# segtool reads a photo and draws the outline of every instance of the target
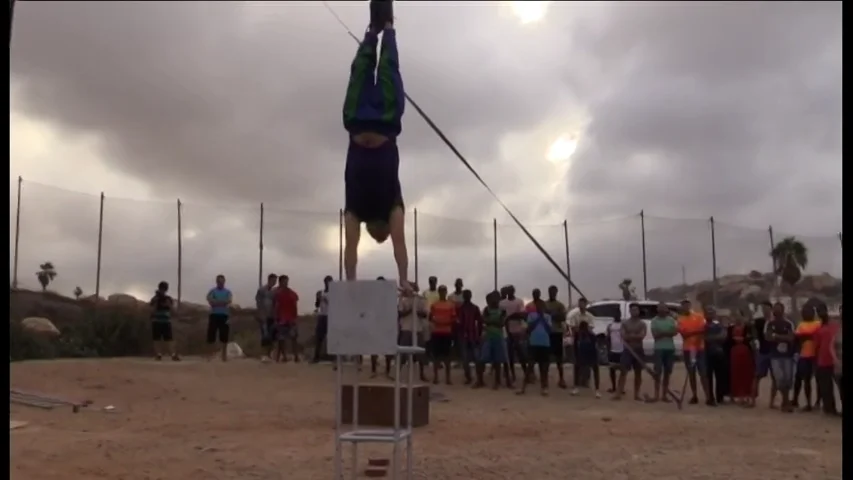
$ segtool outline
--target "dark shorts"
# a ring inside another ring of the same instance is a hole
[[[816,366],[815,357],[805,358],[800,357],[798,360],[796,366],[796,375],[801,378],[805,379],[809,379],[814,377]]]
[[[229,320],[229,316],[224,314],[210,314],[208,322],[207,335],[206,339],[208,344],[214,344],[217,340],[221,343],[225,344],[229,342],[230,327],[228,322]]]
[[[612,369],[615,365],[616,366],[621,364],[621,357],[623,352],[612,352],[612,351],[608,353],[608,361]]]
[[[350,141],[345,170],[345,210],[363,222],[380,221],[388,222],[392,211],[395,207],[404,207],[399,176],[399,153],[395,140],[390,140],[376,148],[365,148]]]
[[[433,334],[430,341],[431,345],[431,353],[434,359],[448,359],[452,354],[453,350],[453,339],[452,335],[437,335]]]
[[[564,356],[563,334],[560,332],[550,333],[550,351],[553,356],[557,362],[562,363]]]
[[[659,376],[663,374],[670,375],[672,374],[676,358],[674,350],[656,350],[654,354],[654,372]]]
[[[643,360],[643,355],[642,350],[636,352],[639,357],[639,360],[626,349],[622,353],[620,357],[620,365],[622,370],[626,371],[631,370],[637,371],[641,371],[644,365]]]
[[[548,346],[529,346],[528,348],[530,359],[533,363],[540,364],[545,364],[550,362],[551,353],[551,349],[550,345]]]
[[[275,338],[277,341],[294,340],[298,340],[298,328],[296,324],[289,323],[289,324],[282,323],[278,323],[275,327]]]
[[[172,326],[170,322],[155,321],[151,323],[152,339],[154,341],[163,341],[167,342],[173,340],[173,335]]]
[[[480,355],[479,359],[481,363],[503,364],[507,362],[507,358],[506,343],[502,337],[486,337],[483,341],[480,347]]]
[[[756,363],[755,374],[756,378],[761,379],[767,376],[771,372],[770,365],[770,355],[760,353],[756,355]]]
[[[704,375],[707,371],[707,356],[705,350],[694,352],[687,351],[683,352],[684,362],[689,372],[691,368],[695,368],[700,375]]]

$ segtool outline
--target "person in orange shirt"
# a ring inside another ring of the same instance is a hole
[[[802,410],[807,412],[812,410],[812,383],[816,368],[816,353],[815,336],[821,325],[821,321],[817,318],[815,309],[810,305],[804,305],[801,310],[801,322],[797,325],[795,333],[799,348],[799,357],[796,367],[796,374],[794,382],[792,406],[797,408],[800,391],[804,391],[806,403]]]
[[[703,392],[707,401],[711,400],[706,373],[707,369],[707,359],[705,353],[705,343],[704,339],[706,326],[705,320],[703,316],[692,311],[692,303],[688,300],[683,300],[678,318],[678,331],[683,340],[683,355],[687,368],[687,378],[692,396],[689,401],[690,405],[698,404],[697,385],[696,375],[698,371]]]
[[[433,384],[438,384],[439,364],[443,364],[445,371],[445,383],[451,386],[451,370],[450,359],[453,349],[453,335],[457,317],[457,304],[447,298],[447,286],[441,285],[438,289],[438,300],[431,304],[429,316],[429,321],[432,326],[431,347],[433,358]]]

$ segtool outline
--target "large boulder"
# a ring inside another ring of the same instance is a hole
[[[41,317],[29,317],[22,320],[21,323],[22,327],[27,330],[32,332],[52,336],[60,336],[60,331],[49,319]]]

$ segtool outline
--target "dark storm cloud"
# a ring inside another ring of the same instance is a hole
[[[708,216],[717,216],[717,264],[721,274],[769,268],[767,224],[798,234],[811,249],[811,272],[840,273],[840,249],[831,233],[840,227],[841,6],[831,3],[552,4],[547,23],[523,29],[492,5],[440,6],[402,2],[398,11],[403,72],[408,89],[519,215],[534,226],[547,212],[549,225],[530,229],[561,266],[565,261],[563,230],[556,218],[568,216],[573,278],[589,297],[615,296],[620,279],[631,277],[641,292],[642,266],[639,211],[645,208],[649,287],[703,279],[712,275]],[[23,2],[18,6],[10,72],[22,113],[43,119],[66,132],[99,134],[108,166],[151,185],[163,203],[119,201],[108,185],[93,185],[92,191],[107,191],[101,291],[147,291],[160,279],[177,282],[177,197],[182,197],[184,299],[200,300],[216,274],[225,273],[241,304],[249,303],[259,274],[259,203],[265,202],[263,274],[289,273],[306,309],[324,274],[338,275],[337,235],[344,139],[339,110],[354,44],[321,6],[216,2]],[[406,205],[419,208],[418,271],[422,285],[430,274],[449,284],[459,276],[477,293],[493,288],[494,202],[410,107],[401,139],[402,173]],[[93,292],[97,236],[97,197],[28,191],[22,220],[21,277],[32,285],[36,264],[50,258],[61,270],[56,289],[67,293],[76,285]],[[565,282],[516,227],[501,215],[498,231],[498,282],[516,284],[522,294],[555,283],[565,296]],[[503,154],[501,144],[508,134],[527,134],[544,125],[559,135],[580,117],[585,123],[567,179],[555,193],[539,183],[552,180],[538,158],[546,148],[513,159]],[[361,277],[396,276],[389,244],[360,253]],[[356,32],[364,23],[365,8],[335,7]],[[408,214],[407,235],[413,253],[413,214]],[[690,221],[664,220],[655,216],[698,218]],[[731,227],[726,221],[755,228]]]

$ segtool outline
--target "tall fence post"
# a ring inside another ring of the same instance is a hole
[[[104,217],[104,210],[105,196],[102,191],[100,195],[99,214],[98,236],[97,247],[96,274],[95,295],[96,299],[100,299],[100,284],[101,276],[102,254],[103,233]]]
[[[643,288],[644,295],[644,299],[648,299],[648,288],[647,267],[646,244],[645,219],[644,210],[641,210],[640,214],[641,224],[641,237],[642,259]]]
[[[493,254],[494,288],[496,292],[498,289],[498,244],[497,223],[496,218],[493,218]]]
[[[710,222],[711,249],[712,261],[712,266],[713,270],[712,275],[713,288],[712,293],[713,304],[718,307],[718,286],[719,288],[717,269],[716,247],[715,232],[715,221],[712,215],[709,220]]]
[[[339,277],[339,281],[343,280],[344,258],[344,214],[343,209],[339,209],[339,264],[338,269]]]
[[[182,221],[182,202],[178,197],[177,202],[177,278],[177,307],[180,308],[182,300]]]
[[[259,217],[259,258],[258,281],[258,289],[263,283],[263,262],[264,240],[264,204],[262,201],[260,204]]]
[[[413,228],[414,230],[414,237],[413,241],[414,249],[414,276],[415,284],[419,284],[419,244],[418,217],[418,213],[417,208],[414,208],[413,218],[414,222]]]
[[[568,305],[570,308],[573,303],[573,299],[572,278],[571,272],[570,251],[568,231],[567,220],[564,220],[563,225],[566,260],[567,288],[568,300]]]
[[[19,175],[17,185],[17,193],[16,216],[13,261],[13,273],[12,288],[18,288],[18,276],[19,254],[20,227],[21,213],[22,185],[23,180]]]
[[[775,247],[774,233],[772,225],[768,227],[770,247],[769,253],[771,260],[772,264],[773,286],[774,293],[775,293],[777,298],[779,297],[779,293],[777,290],[779,287],[777,267],[776,259],[773,255],[773,251]]]

